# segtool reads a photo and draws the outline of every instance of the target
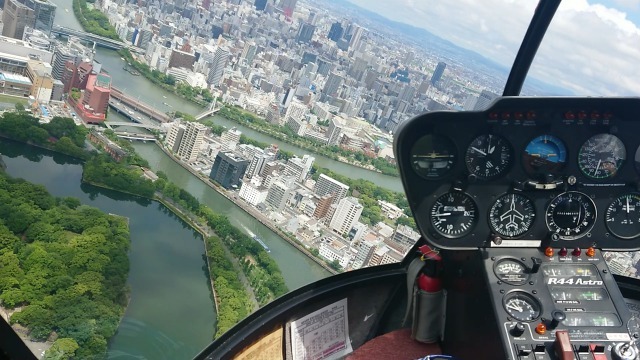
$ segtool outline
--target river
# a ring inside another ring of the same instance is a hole
[[[102,48],[96,48],[96,54],[95,58],[111,76],[113,85],[130,94],[138,96],[140,100],[149,104],[162,111],[178,110],[186,113],[195,114],[202,112],[202,108],[175,95],[155,85],[142,76],[133,76],[123,70],[124,63],[115,51]],[[311,154],[311,152],[283,142],[272,137],[258,132],[220,116],[215,116],[211,119],[215,123],[229,128],[236,127],[244,134],[250,138],[266,143],[277,143],[280,148],[301,156],[307,153],[316,157],[315,164],[321,167],[328,168],[337,173],[353,178],[360,178],[367,179],[382,187],[395,191],[404,192],[399,178],[382,174],[347,164],[323,156]],[[78,30],[83,30],[72,12],[72,0],[53,0],[58,7],[55,23],[64,26]],[[69,8],[69,13],[63,10]]]

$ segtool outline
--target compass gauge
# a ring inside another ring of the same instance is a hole
[[[511,193],[500,196],[492,206],[489,213],[489,223],[492,230],[499,235],[510,238],[514,238],[524,234],[530,229],[535,217],[535,211],[533,202],[528,198],[520,194]]]
[[[608,207],[605,213],[605,222],[608,229],[615,236],[622,239],[632,239],[640,236],[640,194],[634,193],[623,195],[614,200]]]

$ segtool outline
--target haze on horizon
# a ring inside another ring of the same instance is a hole
[[[584,0],[563,0],[540,48],[530,71],[530,76],[558,87],[568,89],[576,95],[605,96],[619,96],[640,95],[639,69],[637,65],[640,61],[640,0],[601,0],[597,2]],[[503,66],[510,68],[516,53],[538,1],[532,0],[458,0],[454,3],[431,0],[346,0],[353,4],[378,14],[390,20],[405,23],[428,31],[463,48],[473,51]]]

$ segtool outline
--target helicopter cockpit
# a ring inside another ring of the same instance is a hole
[[[607,263],[611,252],[640,250],[640,119],[640,98],[519,97],[526,75],[560,1],[539,1],[507,81],[503,95],[483,111],[466,112],[438,111],[420,115],[404,123],[395,133],[395,152],[406,195],[422,238],[402,263],[350,272],[303,287],[258,311],[219,339],[199,355],[198,359],[247,358],[277,354],[275,358],[420,359],[531,359],[630,360],[639,358],[636,342],[640,334],[640,323],[629,304],[640,297],[638,284],[632,279],[615,276]],[[446,295],[445,305],[431,308],[444,326],[432,344],[423,344],[411,339],[416,325],[404,321],[412,302],[412,261],[435,250],[442,261],[441,278]]]

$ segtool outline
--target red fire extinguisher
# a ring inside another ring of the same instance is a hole
[[[419,342],[428,343],[438,342],[441,338],[444,322],[445,295],[443,290],[441,277],[442,267],[442,258],[438,252],[426,245],[419,247],[421,254],[420,260],[423,264],[415,281],[418,289],[414,297],[414,306],[412,332],[411,337]]]
[[[421,258],[424,262],[424,266],[422,268],[420,273],[417,278],[418,287],[422,290],[428,292],[437,292],[442,290],[441,272],[442,270],[442,259],[438,252],[435,251],[427,245],[423,245],[418,249],[422,254]]]

